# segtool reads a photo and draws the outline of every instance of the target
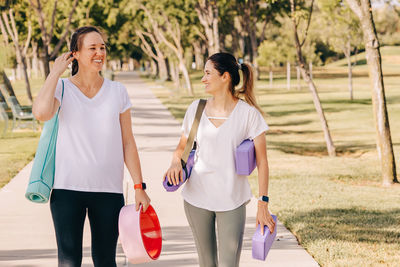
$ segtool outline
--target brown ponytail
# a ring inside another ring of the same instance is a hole
[[[243,83],[242,88],[238,89],[240,90],[235,90],[235,92],[234,96],[241,98],[243,97],[246,102],[252,106],[254,106],[263,116],[264,114],[259,105],[257,103],[256,98],[254,94],[254,84],[252,67],[249,64],[243,63],[239,65],[241,70],[242,70],[243,74]]]
[[[207,59],[213,63],[214,67],[221,75],[227,72],[230,74],[231,80],[230,91],[234,97],[240,98],[245,100],[249,105],[254,106],[263,116],[264,114],[259,105],[257,104],[253,89],[254,87],[253,72],[251,66],[245,63],[238,64],[236,58],[232,55],[228,53],[215,53]],[[243,86],[238,91],[234,88],[240,83],[240,79],[239,70],[241,69],[243,73]]]

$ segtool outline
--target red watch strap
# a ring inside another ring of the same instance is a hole
[[[142,183],[138,184],[134,184],[134,189],[143,189]]]

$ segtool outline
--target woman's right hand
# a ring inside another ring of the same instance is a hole
[[[74,60],[74,56],[73,56],[71,51],[69,52],[63,53],[63,54],[56,58],[56,59],[53,65],[51,72],[53,72],[59,76],[61,76],[67,68],[70,63]]]
[[[176,185],[180,182],[179,181],[183,182],[183,170],[180,161],[177,161],[172,162],[171,165],[165,174],[163,180],[166,176],[167,178],[169,183],[175,185]]]

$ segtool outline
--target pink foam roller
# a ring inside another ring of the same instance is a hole
[[[236,150],[235,157],[236,173],[240,175],[250,175],[255,168],[256,166],[256,157],[255,153],[254,144],[252,140],[246,139],[238,146]]]
[[[133,205],[127,205],[122,208],[119,215],[119,235],[123,250],[129,262],[134,264],[148,262],[156,259],[160,256],[162,245],[162,237],[161,230],[158,218],[153,208],[150,204],[146,212],[142,212],[142,205],[138,211],[136,211],[134,203]]]
[[[256,231],[253,236],[252,241],[252,257],[255,259],[261,260],[265,260],[272,245],[275,239],[277,232],[277,225],[275,225],[274,233],[270,233],[268,226],[264,226],[264,235],[261,235],[260,225],[258,225]],[[277,218],[275,215],[271,215],[276,223],[277,222]]]

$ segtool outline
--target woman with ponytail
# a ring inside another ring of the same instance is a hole
[[[233,55],[226,53],[217,53],[207,59],[202,80],[205,86],[205,92],[213,96],[208,99],[200,121],[196,137],[196,149],[195,162],[191,175],[182,191],[186,215],[194,236],[199,258],[200,267],[232,267],[239,266],[239,261],[243,237],[246,214],[246,205],[253,196],[246,176],[235,174],[235,150],[243,140],[250,139],[254,141],[257,162],[259,191],[258,210],[256,216],[256,220],[263,230],[265,225],[272,233],[276,225],[268,210],[268,168],[265,133],[268,129],[254,95],[253,88],[253,73],[249,64],[239,64]],[[182,127],[183,132],[173,157],[171,165],[166,174],[169,182],[175,185],[183,180],[182,176],[181,157],[184,150],[199,101],[195,100],[188,108],[185,115]],[[241,89],[236,88],[240,81],[240,70],[243,74],[243,85]],[[215,224],[217,224],[218,234],[215,233]],[[218,252],[217,247],[216,236],[218,236]]]
[[[59,125],[56,149],[55,178],[50,200],[50,207],[54,225],[58,250],[58,265],[68,267],[82,266],[82,240],[84,223],[87,213],[90,223],[92,238],[92,257],[94,266],[116,267],[115,257],[118,234],[118,218],[120,209],[124,205],[123,188],[124,161],[135,184],[135,201],[138,209],[141,204],[146,211],[150,201],[145,191],[136,144],[132,133],[130,108],[131,104],[126,88],[120,83],[103,78],[100,73],[106,58],[106,46],[101,32],[95,27],[88,26],[77,29],[71,37],[70,52],[64,53],[56,59],[51,71],[33,104],[33,112],[36,118],[42,121],[50,120],[59,109]],[[72,76],[67,78],[60,77],[72,62]]]

